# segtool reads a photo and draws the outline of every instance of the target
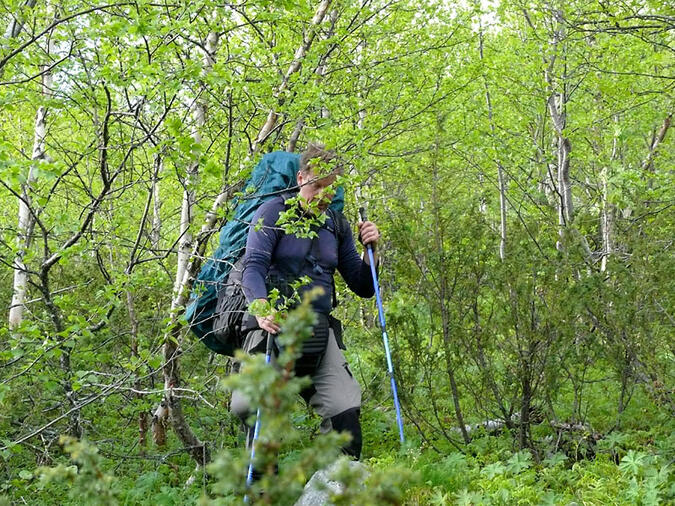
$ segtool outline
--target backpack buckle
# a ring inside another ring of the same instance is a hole
[[[315,256],[310,253],[306,256],[307,261],[311,264],[313,268],[313,272],[317,274],[323,274],[324,270],[323,269],[318,262],[318,261]]]

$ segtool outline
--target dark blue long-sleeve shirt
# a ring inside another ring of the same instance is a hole
[[[312,239],[287,234],[276,225],[280,213],[286,209],[283,198],[275,198],[261,205],[254,216],[248,234],[242,279],[242,287],[248,302],[268,296],[265,279],[288,278],[289,272],[296,272],[300,268],[297,278],[308,275],[312,282],[299,290],[300,295],[310,289],[318,286],[324,288],[324,294],[313,301],[313,309],[320,313],[329,314],[332,308],[333,275],[337,269],[353,292],[362,297],[373,297],[374,291],[370,268],[360,257],[356,250],[352,234],[348,231],[344,234],[339,246],[334,224],[330,216],[326,216],[326,222],[318,231],[317,245],[314,249],[320,269],[317,271],[311,263],[305,260],[312,244]],[[262,222],[262,227],[255,226]]]

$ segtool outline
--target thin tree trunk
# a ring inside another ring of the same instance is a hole
[[[628,397],[629,380],[631,372],[631,358],[627,347],[624,348],[624,361],[621,373],[621,388],[618,402],[617,413],[617,420],[616,425],[617,429],[621,429],[622,416],[627,404],[626,398]]]
[[[602,247],[601,272],[606,272],[609,258],[612,253],[613,247],[612,241],[614,217],[616,212],[615,206],[609,202],[609,185],[608,181],[611,176],[613,162],[616,158],[618,151],[618,132],[613,137],[612,149],[607,167],[603,171],[601,176],[602,186],[602,206],[601,219]],[[613,122],[618,123],[619,119],[616,115]]]
[[[8,39],[17,37],[21,32],[25,21],[21,18],[21,14],[17,13],[13,18],[8,27],[6,31],[5,37]],[[26,0],[25,5],[26,8],[33,8],[36,4],[36,0]]]
[[[9,313],[8,322],[10,329],[16,329],[21,325],[25,308],[26,290],[28,277],[27,268],[24,262],[25,255],[30,247],[32,234],[35,223],[30,207],[30,187],[35,181],[34,168],[31,164],[27,180],[22,186],[22,198],[19,202],[19,209],[17,239],[17,252],[14,262],[14,270],[13,293]],[[44,141],[46,107],[39,107],[36,121],[34,149],[40,144],[40,137]]]
[[[506,235],[507,231],[506,216],[507,211],[506,206],[506,185],[504,172],[501,160],[498,159],[496,163],[497,165],[498,180],[500,199],[500,243],[499,254],[501,262],[505,260],[506,250]],[[493,111],[489,85],[485,75],[483,75],[486,102],[491,133],[493,138],[493,146],[495,142],[495,138],[496,130],[493,115]],[[484,58],[484,40],[482,26],[479,19],[479,50],[481,62]]]
[[[12,20],[6,28],[4,40],[0,40],[0,48],[4,49],[8,46],[8,42],[10,39],[18,37],[23,29],[24,24],[24,20],[20,11],[12,15]],[[26,0],[24,7],[32,9],[36,4],[36,0]],[[0,65],[0,78],[2,78],[5,69],[5,65]]]
[[[299,138],[305,125],[305,118],[299,118],[289,140],[287,151],[294,152],[296,148]],[[339,12],[337,9],[331,11],[329,16],[331,25],[324,39],[329,39],[333,36],[336,23],[338,18]],[[321,59],[314,73],[319,77],[319,83],[325,74],[327,55],[324,55]],[[320,115],[322,119],[328,118],[330,114],[328,108],[322,105]]]
[[[172,301],[171,312],[172,325],[169,332],[165,335],[163,347],[163,372],[165,397],[162,403],[164,410],[157,409],[153,418],[153,432],[156,444],[163,444],[165,437],[163,430],[166,421],[165,416],[171,421],[172,426],[194,460],[204,466],[210,457],[205,444],[199,440],[185,420],[180,399],[173,395],[173,389],[181,386],[178,359],[180,352],[178,346],[180,335],[180,327],[177,323],[177,316],[180,308],[184,306],[185,293],[188,289],[184,283],[193,243],[190,228],[192,220],[192,210],[195,200],[195,186],[199,167],[199,160],[196,156],[188,168],[181,210],[180,233],[177,268]],[[192,138],[196,144],[201,143],[201,129],[205,124],[206,106],[197,95],[192,108],[193,117]],[[204,58],[204,74],[208,73],[212,67],[219,37],[214,31],[207,35]],[[157,416],[159,412],[163,416]]]
[[[528,357],[524,364],[526,370],[521,372],[521,387],[522,391],[521,396],[521,405],[519,425],[519,445],[521,449],[525,448],[529,446],[529,437],[530,415],[532,396],[530,368],[529,360],[532,358]]]
[[[558,221],[561,231],[567,226],[571,224],[573,213],[570,176],[569,178],[571,144],[568,138],[564,135],[563,131],[566,126],[566,114],[564,110],[566,101],[565,92],[557,93],[553,92],[549,97],[548,102],[548,106],[556,135],[555,141],[557,160],[556,168],[557,174],[557,186],[559,194],[558,217]]]
[[[178,248],[178,260],[174,288],[174,299],[180,289],[192,246],[192,235],[190,230],[195,199],[195,189],[199,168],[199,156],[195,157],[188,167],[185,183],[181,211],[180,227],[179,231],[180,237]],[[201,132],[206,120],[206,105],[198,95],[194,101],[192,107],[193,122],[191,136],[195,144],[199,145],[202,141]],[[213,57],[217,49],[218,37],[216,33],[212,32],[207,36],[206,51],[204,58],[204,73],[208,74],[214,62]]]
[[[339,12],[337,9],[333,9],[329,16],[330,23],[330,27],[327,32],[324,38],[327,40],[333,37],[335,31],[335,27],[339,16]],[[325,74],[328,55],[323,55],[317,68],[315,73],[322,79]],[[320,115],[321,119],[326,119],[330,117],[330,110],[325,106],[325,100],[321,107]]]
[[[24,259],[26,254],[30,247],[35,220],[31,207],[31,187],[36,182],[37,164],[46,157],[45,142],[47,131],[47,107],[43,105],[39,107],[36,113],[33,148],[31,157],[32,161],[26,182],[22,184],[22,197],[19,201],[19,206],[17,240],[17,254],[14,261],[14,273],[13,292],[8,319],[9,327],[13,329],[18,327],[22,324],[26,297],[26,290],[28,275]],[[46,71],[42,76],[42,94],[45,102],[50,96],[53,84],[53,79],[51,71]],[[45,52],[46,60],[53,51],[52,32],[47,37]],[[22,26],[16,18],[8,30],[14,36],[18,35]],[[48,7],[48,17],[52,17],[54,10],[50,3]],[[49,65],[44,65],[41,69],[47,69]],[[34,0],[30,6],[34,5]]]
[[[159,244],[161,233],[161,218],[160,177],[163,167],[162,153],[158,153],[155,160],[155,164],[152,182],[153,208],[153,213],[152,226],[150,234],[151,247],[156,251],[159,249]]]
[[[672,112],[665,118],[661,127],[658,132],[654,137],[651,143],[648,155],[642,165],[642,169],[650,172],[654,172],[653,161],[654,157],[659,147],[664,140],[667,133],[671,125],[673,112]]]
[[[300,118],[297,122],[293,132],[292,131],[287,148],[287,152],[294,152],[296,148],[300,135],[304,127],[304,118]]]
[[[547,105],[555,134],[554,142],[557,160],[555,167],[557,178],[556,182],[558,197],[558,221],[560,238],[557,244],[557,249],[562,250],[564,230],[572,223],[573,214],[571,184],[569,175],[571,144],[564,132],[567,120],[566,115],[567,94],[564,79],[560,86],[554,75],[554,71],[559,51],[565,51],[561,47],[564,37],[564,20],[562,12],[556,8],[551,10],[553,30],[550,53],[547,68],[545,72],[545,77],[549,90]]]
[[[610,204],[609,199],[608,180],[609,176],[608,172],[610,169],[606,168],[601,177],[602,181],[602,209],[601,220],[602,242],[602,255],[600,271],[604,273],[607,269],[608,261],[613,249],[612,242],[613,216],[613,206]]]
[[[444,345],[444,353],[446,365],[446,371],[450,383],[455,413],[460,431],[466,444],[470,443],[470,438],[466,428],[459,400],[459,394],[452,362],[451,349],[450,317],[447,305],[450,295],[448,288],[448,270],[445,264],[445,257],[444,228],[440,214],[440,197],[437,192],[438,184],[438,154],[440,147],[442,128],[442,121],[439,117],[438,122],[436,142],[432,171],[433,182],[432,201],[435,225],[434,238],[436,253],[440,259],[439,279],[440,289],[439,297]]]
[[[499,252],[501,261],[504,261],[506,256],[507,228],[506,215],[507,217],[506,196],[506,185],[504,171],[501,162],[498,162],[497,168],[498,170],[498,180],[500,196],[500,248]]]
[[[450,335],[449,322],[447,319],[447,310],[444,310],[445,303],[442,302],[442,321],[444,344],[444,351],[446,366],[446,372],[448,376],[451,388],[453,404],[457,423],[465,443],[470,444],[470,437],[467,431],[463,416],[459,399],[459,394],[455,376],[452,361],[450,346],[451,337]]]
[[[324,18],[332,0],[323,0],[319,6],[304,36],[302,45],[296,50],[294,59],[282,80],[274,95],[278,100],[279,105],[283,105],[282,93],[288,88],[290,77],[299,70],[302,62],[307,52],[311,46],[316,34],[316,28],[320,25]],[[273,108],[269,112],[265,123],[259,132],[251,147],[251,155],[257,154],[262,144],[272,132],[278,119],[278,114]]]
[[[133,297],[131,291],[126,289],[126,299],[127,307],[130,323],[130,330],[131,338],[130,345],[132,358],[140,358],[138,347],[139,346],[138,337],[138,333],[139,325],[135,310]],[[144,409],[139,412],[139,450],[141,454],[145,453],[146,447],[148,424],[148,411]],[[140,381],[137,378],[134,382],[134,389],[139,392],[143,389]],[[143,396],[141,393],[134,394],[139,401]]]

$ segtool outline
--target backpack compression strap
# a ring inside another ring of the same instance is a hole
[[[347,231],[345,225],[345,219],[343,214],[328,207],[327,211],[328,215],[333,221],[334,232],[337,239],[338,251],[344,239],[344,235]],[[332,277],[332,307],[334,308],[338,306],[338,302],[336,292],[336,287],[334,277]]]

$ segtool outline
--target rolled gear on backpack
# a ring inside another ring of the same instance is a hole
[[[225,348],[233,348],[233,350],[241,347],[243,334],[242,327],[244,314],[246,313],[247,305],[245,296],[241,287],[242,274],[243,270],[242,259],[240,258],[234,265],[227,276],[225,285],[217,293],[217,299],[215,311],[213,317],[213,335],[218,342]]]

